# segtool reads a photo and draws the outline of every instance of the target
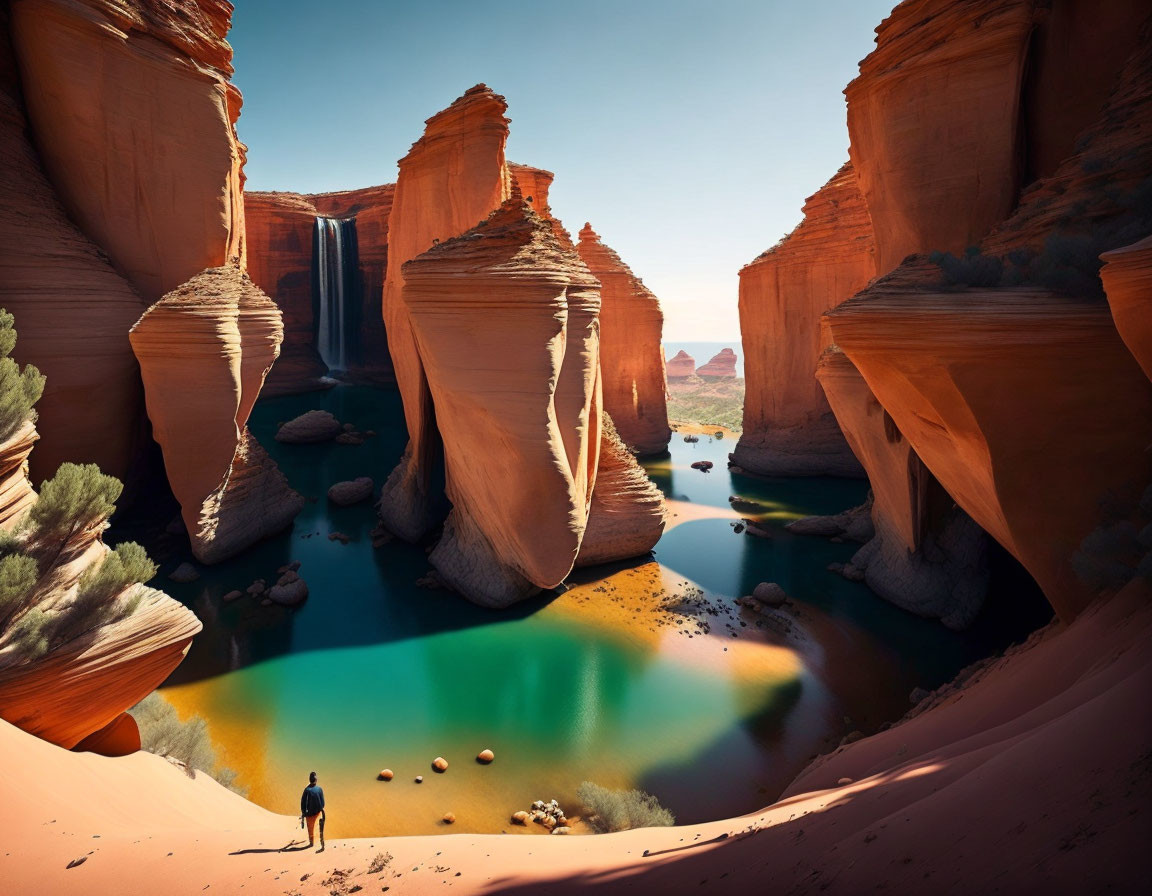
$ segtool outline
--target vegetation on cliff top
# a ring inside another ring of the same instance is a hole
[[[131,616],[140,604],[144,593],[137,584],[154,576],[156,568],[142,547],[133,543],[122,544],[80,574],[78,582],[64,568],[93,537],[98,538],[123,488],[116,478],[102,474],[96,465],[63,463],[52,478],[43,483],[37,501],[25,515],[0,533],[0,664],[11,665],[33,661],[96,627]],[[33,405],[42,392],[44,378],[30,365],[22,369],[8,356],[17,341],[11,313],[0,309],[0,444],[34,418]]]

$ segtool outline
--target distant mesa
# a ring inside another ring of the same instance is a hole
[[[685,351],[681,350],[672,358],[666,361],[666,372],[668,380],[682,380],[695,375],[695,360],[689,355]]]
[[[737,355],[732,349],[725,347],[710,360],[695,371],[696,375],[703,377],[716,378],[736,378],[736,371]]]

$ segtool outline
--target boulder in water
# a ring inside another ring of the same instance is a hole
[[[276,440],[283,443],[297,444],[316,443],[332,440],[342,432],[342,425],[330,412],[321,410],[312,410],[280,426],[275,436]]]
[[[344,481],[336,483],[329,488],[327,494],[329,501],[340,506],[348,506],[356,504],[371,498],[374,490],[374,481],[369,477],[360,477],[354,480]]]

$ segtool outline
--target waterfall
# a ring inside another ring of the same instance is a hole
[[[339,218],[317,217],[314,234],[313,296],[315,346],[330,371],[347,371],[353,358],[357,335],[357,322],[360,310],[358,249],[354,218]]]

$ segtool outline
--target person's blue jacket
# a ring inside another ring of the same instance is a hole
[[[325,802],[322,788],[316,784],[312,784],[304,789],[301,798],[301,814],[305,816],[310,816],[320,813],[325,807]]]

